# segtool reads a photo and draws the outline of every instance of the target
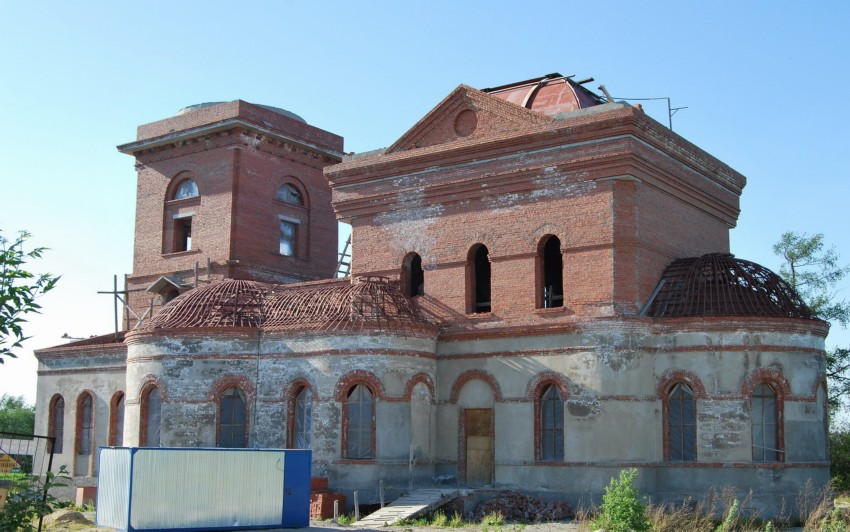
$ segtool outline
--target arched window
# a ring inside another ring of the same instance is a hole
[[[294,406],[294,420],[293,447],[297,449],[311,449],[311,429],[312,407],[312,397],[310,391],[306,386],[302,386],[295,397]]]
[[[247,412],[245,395],[238,387],[232,387],[225,390],[219,401],[219,429],[217,446],[224,448],[242,448],[247,447]]]
[[[113,397],[111,404],[108,442],[110,446],[123,446],[124,415],[124,394],[118,391]]]
[[[753,462],[780,462],[783,458],[782,442],[780,436],[780,402],[775,391],[769,384],[762,382],[753,389],[751,400],[752,442]]]
[[[552,384],[545,386],[539,399],[539,443],[538,456],[541,461],[564,461],[564,423],[563,398],[559,389]]]
[[[674,384],[669,390],[667,398],[666,420],[667,460],[676,462],[688,462],[696,460],[696,409],[694,392],[687,384],[679,382]]]
[[[60,395],[55,395],[51,400],[49,413],[48,430],[48,434],[54,437],[53,452],[60,455],[63,451],[64,425],[64,398]]]
[[[193,178],[186,178],[179,182],[173,193],[172,199],[175,200],[185,199],[195,197],[199,195],[198,187],[197,184]]]
[[[303,206],[303,198],[301,192],[293,184],[284,184],[279,187],[276,195],[276,199],[285,203],[298,206]]]
[[[93,403],[92,396],[88,393],[83,392],[78,401],[77,426],[77,455],[90,455],[92,451],[93,425]]]
[[[484,313],[491,312],[491,272],[488,248],[482,244],[478,244],[471,249],[469,255],[468,264],[471,297],[470,313]]]
[[[416,253],[411,253],[405,259],[403,263],[403,281],[405,293],[408,297],[413,297],[424,294],[424,271],[422,267],[422,261],[420,256]]]
[[[159,447],[161,443],[161,415],[162,403],[160,390],[155,386],[151,386],[143,393],[141,407],[140,447]]]
[[[560,240],[556,236],[550,235],[541,240],[538,250],[538,308],[563,307],[563,269]]]
[[[357,384],[349,390],[344,407],[344,421],[346,441],[345,450],[345,457],[349,459],[373,459],[375,454],[374,436],[375,422],[374,397],[369,388],[363,384]]]

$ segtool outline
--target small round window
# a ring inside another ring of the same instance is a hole
[[[194,197],[198,196],[198,188],[196,183],[194,179],[190,178],[184,180],[180,182],[174,194],[173,199],[177,200],[182,199]]]
[[[302,196],[299,190],[294,186],[290,184],[283,184],[278,190],[276,197],[277,200],[293,205],[302,206],[303,202]]]

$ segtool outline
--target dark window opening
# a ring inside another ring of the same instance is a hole
[[[489,259],[488,250],[485,245],[480,245],[474,254],[473,263],[474,273],[473,271],[474,293],[475,297],[473,311],[475,313],[486,313],[491,311],[491,268]]]
[[[556,236],[552,236],[547,239],[542,251],[543,265],[543,308],[562,307],[564,298],[563,293],[563,272],[560,240]]]
[[[668,399],[668,444],[669,460],[677,462],[690,462],[696,460],[696,417],[694,395],[690,387],[681,383],[676,383],[671,390]]]
[[[57,396],[54,400],[50,414],[50,420],[49,435],[55,438],[53,445],[53,453],[60,454],[63,450],[64,426],[64,400],[61,396]]]
[[[555,386],[548,385],[540,398],[540,459],[546,461],[562,461],[564,457],[564,424],[563,399],[560,392]]]
[[[91,395],[86,394],[81,402],[80,429],[80,435],[78,453],[80,455],[87,455],[91,454],[92,448],[93,408]]]
[[[298,224],[285,220],[280,220],[280,229],[279,252],[282,256],[296,257],[297,231]]]
[[[145,447],[159,447],[161,442],[161,410],[162,406],[160,390],[155,387],[149,390],[144,400],[143,406],[144,410],[143,415],[144,429],[142,433],[144,440],[140,446]]]
[[[348,394],[346,406],[346,415],[347,419],[346,430],[346,458],[353,459],[372,459],[374,455],[373,435],[374,403],[371,391],[364,385],[360,384],[353,387]]]
[[[754,391],[752,397],[752,429],[753,451],[753,462],[780,462],[782,452],[779,448],[777,399],[775,391],[767,384],[762,383]]]
[[[242,391],[237,388],[233,387],[226,390],[220,401],[220,419],[218,447],[227,448],[243,448],[247,446],[246,402]]]
[[[406,269],[407,279],[407,294],[410,298],[424,294],[424,271],[422,267],[422,261],[420,256],[414,253],[409,259],[405,269]]]
[[[123,446],[124,416],[125,399],[123,393],[119,392],[113,397],[110,425],[111,436],[109,439],[109,444],[113,446]]]
[[[179,291],[176,287],[172,287],[165,291],[162,297],[163,301],[163,304],[169,302],[179,296]]]
[[[175,220],[174,231],[174,252],[190,251],[192,248],[192,217],[184,217]]]
[[[312,400],[310,390],[306,387],[302,387],[296,397],[295,404],[294,443],[294,448],[299,449],[311,449],[311,422]]]

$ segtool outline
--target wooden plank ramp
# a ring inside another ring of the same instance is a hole
[[[458,496],[458,489],[432,489],[416,489],[395,500],[388,505],[354,523],[353,526],[359,528],[378,528],[391,525],[403,519],[412,518],[420,514],[433,510],[454,499]]]

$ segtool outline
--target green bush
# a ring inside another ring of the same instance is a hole
[[[829,435],[830,447],[830,457],[831,465],[830,470],[833,488],[837,492],[843,492],[850,491],[850,430],[845,426],[832,430]]]
[[[652,529],[646,515],[646,506],[643,498],[632,484],[638,473],[635,468],[621,471],[618,478],[612,478],[603,495],[603,502],[596,517],[592,522],[594,528],[603,528],[609,532],[646,532]]]
[[[66,469],[63,465],[57,473],[48,472],[43,480],[37,476],[16,480],[9,491],[5,507],[0,516],[0,531],[33,531],[37,528],[33,523],[39,518],[52,513],[59,501],[50,493],[51,489],[58,486],[65,486],[64,481],[71,479]],[[45,498],[45,490],[47,490],[47,495]]]

